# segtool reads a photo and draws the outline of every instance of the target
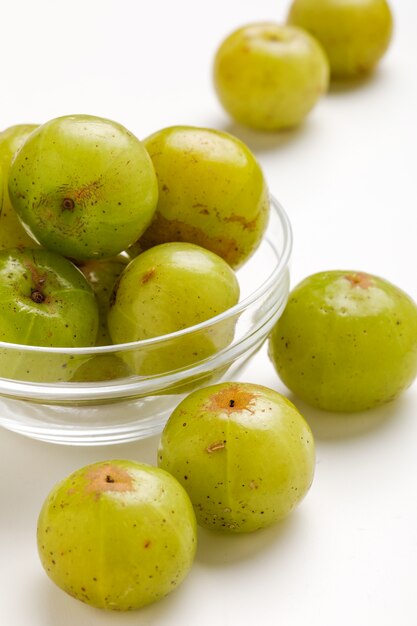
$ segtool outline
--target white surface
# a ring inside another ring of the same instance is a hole
[[[417,90],[415,25],[417,21],[416,0],[395,0],[396,34],[390,51],[373,79],[351,90],[333,91],[319,105],[300,130],[279,135],[258,135],[234,126],[219,107],[210,84],[211,59],[219,41],[230,31],[248,21],[283,18],[288,3],[281,0],[229,0],[222,2],[113,0],[14,2],[2,6],[0,52],[3,61],[0,127],[26,122],[41,122],[62,114],[82,112],[114,118],[142,137],[166,125],[180,123],[210,126],[231,130],[249,143],[263,165],[272,191],[286,207],[294,228],[295,244],[292,267],[292,284],[320,269],[351,268],[376,273],[394,282],[416,298],[417,226],[415,175]],[[131,614],[106,613],[87,607],[65,595],[48,580],[38,561],[35,539],[36,520],[41,503],[54,483],[79,466],[101,459],[124,457],[155,463],[156,440],[108,448],[57,447],[25,439],[3,430],[0,434],[0,623],[9,626],[121,626],[135,624],[142,626],[277,626],[415,626],[417,622],[416,586],[417,566],[417,499],[415,483],[417,472],[417,388],[415,384],[401,399],[381,409],[352,417],[323,414],[297,403],[313,427],[317,448],[317,471],[312,489],[298,510],[281,525],[248,536],[224,537],[200,531],[196,563],[183,585],[160,603]],[[246,379],[284,390],[262,350],[244,374]]]

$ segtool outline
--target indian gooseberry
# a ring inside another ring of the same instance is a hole
[[[214,317],[235,305],[239,298],[239,285],[234,272],[224,260],[212,252],[192,243],[178,243],[160,244],[144,252],[130,262],[120,277],[108,318],[108,326],[113,343],[117,344],[150,339],[184,330]],[[137,374],[145,375],[156,374],[182,368],[208,357],[226,346],[233,339],[235,320],[227,319],[213,325],[187,333],[124,353],[127,362]]]
[[[127,363],[121,357],[114,353],[107,354],[97,354],[81,362],[74,372],[70,379],[70,382],[84,383],[101,382],[124,378],[130,375],[131,371]]]
[[[366,410],[387,402],[395,398],[412,383],[417,374],[417,307],[414,301],[398,287],[379,277],[362,272],[333,270],[317,273],[303,280],[291,293],[285,311],[272,330],[269,341],[269,354],[278,373],[285,385],[307,403],[324,410],[349,412]]]
[[[23,144],[32,131],[36,129],[38,125],[24,124],[9,127],[0,133],[0,165],[3,170],[3,181],[1,187],[1,193],[3,193],[3,201],[0,205],[0,250],[13,248],[32,247],[37,247],[38,244],[30,237],[24,228],[13,207],[8,194],[8,175],[11,162],[15,154]]]
[[[294,405],[274,390],[250,383],[226,382],[196,390],[184,399],[171,414],[161,436],[158,454],[158,465],[177,478],[186,490],[193,504],[198,523],[206,528],[235,533],[250,532],[270,525],[284,518],[304,497],[312,482],[315,462],[314,440],[309,427]]]
[[[157,468],[127,460],[113,460],[92,464],[76,471],[55,486],[47,497],[39,515],[37,537],[40,559],[47,574],[59,587],[75,598],[98,608],[124,611],[139,608],[161,598],[176,588],[184,578],[192,564],[196,546],[196,524],[192,506],[184,489],[171,475]]]
[[[311,33],[322,45],[329,59],[332,78],[353,78],[369,72],[375,67],[386,51],[391,39],[393,27],[393,19],[389,4],[386,0],[293,0],[288,17],[288,23],[302,28]]]
[[[108,313],[115,286],[120,275],[130,260],[126,256],[119,255],[110,259],[97,260],[93,259],[78,262],[77,266],[82,272],[94,291],[98,305],[99,319],[99,325],[95,345],[100,346],[112,344],[107,322]],[[72,382],[97,382],[127,377],[131,372],[126,362],[115,353],[97,354],[81,364],[71,379]]]
[[[21,250],[13,249],[0,252],[0,341],[28,346],[35,346],[71,348],[94,345],[98,327],[98,310],[93,291],[80,271],[68,260],[52,252],[40,248],[36,249],[25,248]],[[82,360],[58,352],[19,350],[18,346],[12,347],[3,344],[0,349],[0,376],[40,382],[69,380],[74,370]]]
[[[127,266],[129,259],[121,255],[108,259],[104,259],[98,260],[94,259],[78,262],[77,266],[82,272],[94,291],[97,301],[99,313],[99,329],[96,342],[96,345],[108,345],[112,343],[107,324],[107,318],[114,289],[117,282],[122,272]]]
[[[87,115],[72,115],[51,120],[32,132],[15,157],[10,169],[9,180],[9,192],[13,205],[25,226],[42,245],[67,257],[78,260],[110,257],[119,253],[136,241],[151,221],[157,202],[157,182],[151,160],[142,143],[124,127],[114,121]]]
[[[290,26],[276,24],[272,22],[263,22],[246,25],[234,31],[221,43],[215,55],[213,73],[215,90],[225,110],[239,123],[258,130],[275,131],[299,125],[321,97],[327,91],[329,75],[328,61],[320,44],[304,30]]]
[[[175,126],[160,130],[144,140],[144,144],[150,155],[157,175],[159,187],[159,198],[156,212],[151,224],[139,241],[142,250],[165,242],[182,241],[200,245],[219,255],[235,268],[239,267],[254,253],[260,242],[267,225],[269,213],[269,197],[264,175],[255,157],[246,145],[234,136],[217,130],[186,126]]]

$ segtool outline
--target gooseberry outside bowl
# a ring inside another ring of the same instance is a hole
[[[196,326],[164,336],[121,345],[69,349],[26,346],[0,342],[0,357],[6,365],[12,359],[31,363],[30,371],[39,370],[47,382],[0,377],[0,425],[10,430],[36,439],[63,444],[96,445],[125,442],[148,437],[161,431],[171,412],[184,396],[196,388],[223,380],[234,380],[243,369],[252,355],[260,348],[285,307],[289,291],[289,276],[288,265],[291,253],[292,235],[289,221],[282,207],[275,199],[271,197],[271,214],[267,230],[257,251],[237,273],[241,289],[241,297],[239,303],[227,311]],[[189,347],[194,342],[211,341],[214,346],[218,337],[221,347],[210,352],[202,359],[192,362],[184,362],[180,355],[190,352]],[[62,382],[60,368],[63,363],[74,371],[71,382]],[[169,354],[168,362],[177,364],[166,371],[158,369],[159,356]],[[145,363],[141,375],[130,373],[126,364],[134,359],[135,363]],[[33,368],[33,363],[40,363],[38,368]],[[180,348],[187,344],[186,352]],[[95,382],[96,377],[104,379]]]

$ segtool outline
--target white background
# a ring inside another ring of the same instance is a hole
[[[249,21],[282,20],[289,5],[282,0],[230,0],[203,2],[192,0],[74,0],[70,1],[2,2],[0,47],[1,69],[0,129],[16,123],[42,122],[62,114],[87,113],[115,119],[141,137],[170,124],[192,124],[230,130],[248,143],[264,168],[271,189],[285,207],[293,225],[295,242],[292,266],[292,285],[312,272],[325,269],[355,269],[380,274],[417,298],[416,116],[417,110],[417,5],[414,0],[393,0],[397,31],[390,50],[373,79],[352,88],[330,91],[299,130],[269,135],[252,133],[234,125],[221,110],[211,86],[211,61],[216,48],[226,33]],[[112,447],[82,448],[60,447],[33,441],[2,430],[0,436],[0,623],[5,626],[137,625],[142,626],[276,626],[417,626],[417,388],[416,384],[403,397],[381,409],[353,416],[323,414],[295,401],[313,427],[317,448],[317,465],[314,486],[300,507],[284,523],[249,536],[223,537],[200,530],[196,562],[184,584],[164,600],[141,611],[128,614],[107,613],[88,607],[62,593],[45,575],[38,560],[35,539],[36,520],[41,505],[52,485],[76,468],[97,460],[120,457],[155,463],[156,439]],[[284,391],[262,349],[245,372],[244,378]]]

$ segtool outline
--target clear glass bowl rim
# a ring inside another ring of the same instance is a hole
[[[282,276],[287,269],[292,250],[292,228],[288,217],[280,202],[270,193],[270,200],[271,210],[275,210],[281,224],[282,229],[283,243],[282,250],[277,265],[265,281],[245,298],[224,312],[198,324],[172,333],[134,342],[101,346],[93,346],[72,348],[36,346],[4,342],[0,341],[0,349],[11,350],[17,350],[21,352],[38,352],[48,354],[83,355],[88,355],[92,356],[134,350],[139,348],[157,345],[204,329],[238,315],[269,291],[272,285],[279,283]]]

